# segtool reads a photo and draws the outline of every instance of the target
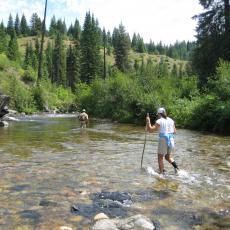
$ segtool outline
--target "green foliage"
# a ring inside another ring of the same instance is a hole
[[[86,108],[90,115],[103,118],[110,118],[122,122],[144,123],[146,113],[151,112],[152,120],[156,119],[155,110],[161,106],[166,107],[168,114],[176,120],[177,126],[195,129],[229,133],[230,102],[230,64],[225,61],[218,61],[220,56],[225,60],[229,60],[229,34],[224,32],[223,27],[229,32],[223,23],[224,20],[212,20],[216,14],[220,13],[220,18],[224,17],[221,7],[213,11],[213,1],[200,1],[204,3],[210,2],[206,7],[211,7],[211,11],[199,16],[198,33],[198,41],[193,57],[193,67],[195,66],[199,78],[193,75],[189,62],[174,60],[168,57],[187,60],[191,50],[195,47],[195,43],[177,42],[171,46],[165,46],[161,42],[155,45],[151,40],[149,44],[144,44],[140,34],[134,34],[131,45],[129,34],[125,32],[124,26],[120,25],[118,29],[114,29],[113,36],[101,30],[97,21],[88,11],[82,31],[79,22],[76,18],[75,24],[70,26],[67,38],[65,22],[52,18],[49,33],[53,37],[45,39],[44,47],[46,48],[42,65],[43,69],[43,76],[39,84],[34,84],[37,77],[39,42],[38,38],[22,38],[20,51],[25,51],[23,69],[20,62],[20,55],[15,32],[24,36],[30,34],[39,35],[41,30],[41,20],[36,14],[32,14],[31,31],[27,25],[24,14],[22,18],[20,27],[18,16],[16,16],[15,23],[12,28],[12,16],[9,20],[7,31],[3,24],[0,25],[0,90],[11,97],[10,107],[21,112],[31,113],[35,111],[47,111],[57,109],[62,112],[67,112],[76,107]],[[107,50],[105,62],[107,70],[107,77],[103,76],[101,55],[104,38]],[[206,85],[206,90],[201,95],[197,86],[198,82]],[[216,63],[220,64],[216,70]],[[223,0],[217,3],[222,4]],[[130,44],[133,50],[130,51]]]
[[[216,79],[215,80],[211,79],[209,81],[209,87],[212,88],[213,93],[214,93],[223,101],[229,101],[230,99],[230,63],[222,60],[220,60],[219,65],[217,69]]]
[[[37,74],[32,67],[29,66],[24,72],[22,76],[22,80],[25,82],[30,83],[28,82],[32,83],[36,82],[37,78]]]
[[[53,109],[58,109],[63,112],[67,112],[74,103],[75,96],[74,98],[74,96],[69,89],[66,89],[62,86],[57,86],[53,84],[49,81],[47,80],[43,80],[37,85],[33,88],[33,96],[36,103],[37,108],[41,111],[44,111],[44,109],[55,110]]]
[[[10,67],[11,66],[11,62],[9,60],[6,56],[5,54],[0,54],[0,71],[2,71]]]
[[[5,81],[3,82],[4,86],[4,90],[5,94],[9,95],[11,99],[10,100],[10,106],[11,108],[16,110],[19,112],[23,112],[30,113],[36,110],[32,95],[32,91],[31,88],[25,86],[19,79],[14,76],[10,76],[8,81]]]

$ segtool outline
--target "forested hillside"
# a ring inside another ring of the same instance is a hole
[[[10,96],[10,107],[20,112],[33,113],[33,112],[59,110],[61,112],[70,112],[78,110],[84,107],[90,115],[105,118],[110,118],[122,122],[128,122],[143,123],[146,112],[152,112],[154,120],[156,107],[162,106],[166,107],[169,113],[177,122],[178,126],[220,132],[229,132],[230,107],[229,100],[230,68],[229,63],[223,60],[228,60],[228,55],[216,57],[215,69],[204,76],[201,70],[202,57],[200,50],[205,49],[200,30],[202,22],[198,28],[199,37],[197,42],[181,41],[171,45],[166,45],[161,42],[155,45],[152,40],[145,44],[140,34],[129,35],[126,31],[125,26],[121,24],[111,32],[99,27],[99,23],[92,13],[87,12],[82,27],[77,19],[67,28],[65,21],[53,17],[45,31],[44,45],[42,49],[42,21],[37,14],[33,13],[30,19],[26,19],[23,14],[21,18],[9,16],[7,26],[2,22],[0,26],[0,88],[1,92]],[[38,75],[39,61],[41,59],[41,76]]]

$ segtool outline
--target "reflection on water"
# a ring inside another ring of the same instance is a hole
[[[90,127],[85,130],[79,129],[79,123],[74,115],[59,115],[57,116],[39,116],[21,117],[18,122],[11,122],[8,128],[0,128],[0,164],[0,229],[16,229],[20,227],[27,229],[57,229],[61,226],[68,226],[73,228],[86,229],[92,225],[92,219],[71,213],[70,208],[72,204],[77,203],[88,205],[93,203],[91,195],[103,191],[113,192],[114,191],[127,192],[132,195],[133,203],[127,210],[127,216],[140,213],[150,218],[159,229],[225,229],[230,228],[230,137],[224,137],[185,130],[179,130],[176,139],[176,149],[174,156],[182,170],[176,177],[171,166],[165,161],[166,176],[162,177],[157,174],[157,156],[155,155],[157,143],[157,134],[148,134],[143,163],[145,170],[140,170],[140,163],[144,140],[144,128],[131,125],[112,123],[106,120],[90,120]]]

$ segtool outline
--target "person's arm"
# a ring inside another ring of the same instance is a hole
[[[151,125],[150,117],[148,115],[146,118],[146,123],[147,131],[151,133],[155,131],[159,128],[159,124],[155,123],[154,125]]]
[[[85,117],[86,118],[85,121],[88,125],[89,123],[89,118],[87,113]]]
[[[174,134],[176,134],[176,128],[174,123]]]

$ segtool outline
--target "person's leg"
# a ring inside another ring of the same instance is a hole
[[[179,170],[177,163],[176,163],[171,154],[171,152],[169,152],[165,155],[165,159],[171,164],[172,164],[173,168],[174,166],[175,171],[178,170]]]
[[[163,160],[164,156],[162,154],[158,154],[158,162],[160,174],[161,173],[165,172],[164,171],[164,167]]]
[[[165,172],[164,169],[164,162],[163,164],[164,155],[167,154],[167,144],[165,138],[159,138],[158,147],[157,154],[158,152],[158,161],[159,169],[160,173],[164,173]]]
[[[171,153],[167,153],[165,156],[165,159],[170,163],[172,163],[174,160],[172,157]]]

